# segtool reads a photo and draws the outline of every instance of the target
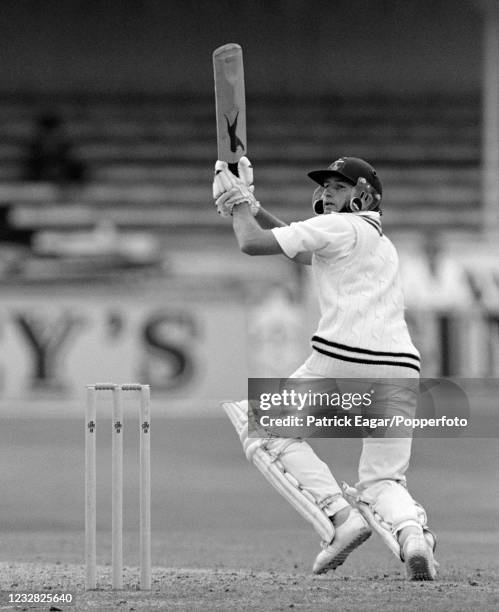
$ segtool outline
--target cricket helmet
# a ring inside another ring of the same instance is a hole
[[[355,186],[360,179],[364,179],[369,185],[376,196],[372,205],[368,210],[379,210],[382,194],[382,184],[375,170],[369,163],[362,159],[354,157],[345,157],[337,158],[327,169],[311,171],[307,174],[311,179],[323,187],[326,180],[331,177],[342,178]],[[347,207],[346,212],[355,212],[363,209],[357,206],[354,201],[358,198],[353,198],[352,202]],[[322,203],[319,199],[316,206],[314,202],[314,212],[321,215],[324,209],[320,210]]]

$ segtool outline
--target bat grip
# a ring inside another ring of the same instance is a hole
[[[238,171],[238,164],[236,163],[228,163],[228,167],[231,172],[236,176],[239,176]]]

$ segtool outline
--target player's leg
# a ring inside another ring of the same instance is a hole
[[[335,526],[339,526],[348,515],[351,506],[345,499],[341,488],[327,465],[317,455],[310,445],[303,440],[293,440],[289,451],[283,458],[285,468],[296,476],[304,486],[323,507],[325,512]],[[305,362],[288,378],[293,379],[302,379],[323,378],[308,367]],[[278,441],[270,440],[271,445],[280,445]],[[285,443],[290,443],[290,439]]]
[[[359,465],[359,481],[356,485],[355,495],[357,505],[370,524],[381,536],[392,552],[405,563],[408,578],[414,580],[433,580],[436,573],[436,566],[433,555],[435,544],[435,538],[428,528],[426,514],[422,506],[415,501],[407,489],[405,474],[409,464],[412,438],[365,438]]]
[[[314,563],[314,572],[321,573],[341,565],[352,550],[369,537],[371,531],[366,522],[357,510],[352,508],[344,496],[341,488],[326,464],[319,458],[309,444],[301,439],[273,437],[252,438],[248,437],[248,414],[251,419],[252,412],[248,410],[248,403],[245,401],[224,403],[224,408],[238,433],[247,457],[273,486],[304,518],[310,522],[321,538],[323,549]],[[290,378],[324,378],[303,365]]]
[[[223,407],[237,431],[247,457],[263,475],[272,486],[312,525],[321,538],[323,548],[315,560],[313,567],[314,573],[323,573],[342,564],[350,553],[370,536],[372,530],[357,509],[353,509],[345,498],[343,492],[326,464],[320,460],[308,443],[300,439],[272,437],[262,438],[253,438],[248,436],[248,419],[253,413],[248,408],[248,401],[224,403]]]
[[[336,505],[328,509],[329,517],[334,527],[334,536],[329,543],[323,542],[321,551],[313,562],[313,573],[320,574],[335,569],[344,563],[348,555],[371,535],[371,529],[364,518],[357,509],[352,507],[345,498],[336,498]],[[325,373],[318,373],[305,362],[290,378],[306,379],[313,378],[326,378]],[[337,483],[331,472],[319,458],[311,448],[315,462],[320,462],[325,466],[329,475],[329,482],[325,483],[328,489],[331,490],[332,482]],[[311,474],[313,479],[316,472],[312,470]]]
[[[247,401],[227,402],[222,405],[238,434],[247,458],[263,475],[267,480],[306,520],[310,522],[324,543],[328,543],[334,538],[334,527],[329,517],[349,504],[343,497],[343,492],[326,465],[315,454],[309,445],[301,439],[270,437],[251,437],[248,433],[248,421],[253,415]]]
[[[313,573],[322,574],[335,569],[344,563],[348,555],[371,535],[371,529],[364,518],[357,509],[352,507],[348,501],[343,496],[337,499],[335,507],[328,508],[329,517],[334,527],[334,536],[329,543],[323,541],[321,551],[313,562]],[[317,378],[334,378],[324,371],[319,373],[309,365],[308,359],[290,378],[300,378],[304,379]],[[326,485],[330,491],[336,482],[330,471],[326,468],[330,475],[329,481]],[[313,450],[312,452],[316,462],[320,461]],[[316,470],[312,470],[311,475],[313,481]]]
[[[315,559],[313,566],[313,573],[320,574],[332,570],[343,564],[349,554],[371,535],[371,530],[366,521],[357,509],[353,509],[344,497],[343,492],[328,467],[316,454],[309,444],[302,440],[275,438],[266,441],[265,445],[273,456],[277,455],[285,473],[290,474],[299,482],[301,489],[312,496],[316,504],[322,509],[333,529],[329,539],[322,538],[322,549]]]

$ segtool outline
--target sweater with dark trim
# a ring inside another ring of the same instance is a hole
[[[312,339],[312,347],[319,353],[354,363],[366,363],[403,366],[420,371],[420,356],[411,339],[404,316],[404,302],[399,275],[398,255],[392,242],[383,234],[379,213],[373,212],[357,213],[333,213],[316,217],[272,230],[284,253],[291,257],[302,251],[313,252],[312,267],[318,294],[321,316],[317,329]]]

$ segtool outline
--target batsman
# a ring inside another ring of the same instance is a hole
[[[345,156],[338,159],[325,169],[312,171],[308,175],[317,185],[312,198],[313,216],[307,220],[286,224],[265,210],[255,198],[252,166],[244,155],[237,164],[237,176],[230,170],[226,161],[216,161],[212,194],[219,214],[230,219],[240,250],[250,256],[284,255],[295,263],[312,266],[320,308],[320,319],[311,341],[311,355],[291,376],[297,378],[418,379],[420,374],[420,356],[411,339],[404,317],[404,302],[399,278],[398,257],[394,245],[384,234],[381,222],[382,183],[375,169],[363,159]],[[428,528],[425,510],[413,498],[407,488],[406,476],[411,454],[412,437],[363,437],[356,486],[339,485],[329,468],[318,456],[306,440],[268,435],[258,438],[248,437],[248,403],[244,401],[226,403],[224,407],[239,435],[247,457],[273,486],[314,528],[322,540],[322,547],[313,564],[313,573],[321,574],[334,570],[375,531],[404,564],[408,580],[432,580],[436,577],[435,538]],[[408,414],[414,414],[416,399],[408,394],[405,408]]]

